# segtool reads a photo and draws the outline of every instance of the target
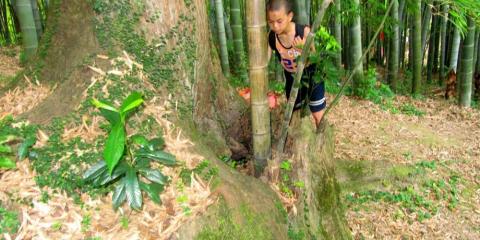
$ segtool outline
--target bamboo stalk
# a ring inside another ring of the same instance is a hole
[[[255,176],[260,176],[267,164],[267,159],[270,158],[271,152],[270,117],[268,105],[267,94],[268,87],[267,70],[268,59],[266,31],[266,17],[265,0],[248,0],[246,3],[246,11],[247,15],[246,19],[247,27],[249,62],[249,74],[251,89],[251,101],[252,113],[251,118],[252,122]]]
[[[31,4],[30,0],[16,0],[16,9],[18,13],[18,17],[21,25],[22,36],[25,52],[27,59],[34,55],[38,46],[38,40]]]
[[[215,0],[215,5],[216,19],[218,31],[220,47],[220,53],[222,70],[225,76],[228,77],[230,76],[230,70],[228,57],[227,40],[225,27],[224,20],[224,15],[223,4],[222,0]]]

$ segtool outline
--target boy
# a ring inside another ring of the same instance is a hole
[[[305,45],[306,37],[310,32],[310,27],[297,24],[292,21],[293,17],[292,4],[289,0],[270,0],[266,7],[268,24],[271,30],[268,36],[269,48],[269,58],[270,60],[272,50],[275,50],[277,56],[280,60],[285,72],[286,84],[285,86],[287,98],[288,99],[294,81],[294,77],[297,69],[296,58],[302,53],[302,49],[298,48]],[[318,126],[323,116],[326,105],[325,90],[324,83],[315,83],[312,78],[316,70],[316,66],[312,64],[305,68],[302,78],[302,85],[299,90],[294,109],[296,110],[302,107],[304,101],[308,98],[309,107],[317,126]]]

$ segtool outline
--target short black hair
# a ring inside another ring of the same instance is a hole
[[[286,10],[287,14],[291,12],[292,12],[292,4],[290,0],[269,0],[266,6],[266,10],[269,11],[277,11],[283,8]]]

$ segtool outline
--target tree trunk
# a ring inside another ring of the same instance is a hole
[[[224,13],[224,22],[225,28],[227,39],[227,41],[233,41],[233,35],[231,26],[229,22],[228,17],[225,11]]]
[[[336,13],[334,19],[334,33],[336,41],[342,46],[342,48],[345,46],[341,45],[342,43],[342,32],[341,11],[341,0],[335,0],[334,3],[335,7],[335,11]],[[340,69],[341,69],[342,63],[342,54],[340,50],[336,55],[336,66]]]
[[[422,60],[422,66],[423,64],[423,60],[425,56],[426,52],[426,44],[427,36],[432,16],[432,11],[429,5],[427,4],[425,4],[425,8],[423,12],[423,19],[421,23],[422,30],[421,34]]]
[[[34,55],[38,46],[38,40],[32,8],[30,0],[16,0],[16,7],[17,13],[20,23],[22,32],[22,36],[25,53],[26,58],[28,59]]]
[[[476,74],[480,74],[480,36],[477,40],[477,57],[476,61],[475,72]],[[477,29],[477,31],[480,31],[480,29]]]
[[[459,105],[466,107],[470,107],[471,105],[472,90],[473,70],[473,55],[475,36],[475,23],[472,18],[468,17],[468,32],[464,41],[462,49],[462,56],[461,69],[460,76],[461,74],[460,82],[461,80],[460,86]]]
[[[433,73],[435,65],[434,66],[436,52],[435,54],[436,49],[435,44],[437,37],[437,21],[435,21],[439,18],[434,17],[432,20],[431,26],[431,30],[429,42],[428,52],[427,73],[427,81],[429,84],[432,83]]]
[[[295,22],[298,24],[306,25],[310,25],[309,22],[309,18],[307,12],[306,4],[306,0],[296,0],[294,1],[295,17]]]
[[[399,68],[403,67],[405,44],[406,30],[405,32],[406,26],[406,18],[405,1],[407,0],[400,0],[399,3],[399,44],[399,58],[398,60],[399,64]]]
[[[393,4],[391,15],[392,20],[397,23],[392,26],[392,34],[390,40],[388,63],[388,81],[392,89],[392,90],[396,92],[397,88],[398,70],[399,48],[399,14],[398,10],[399,6],[398,0],[392,0],[394,5]]]
[[[270,158],[271,152],[270,120],[270,116],[267,98],[268,85],[267,72],[267,53],[266,22],[265,0],[250,0],[246,2],[247,21],[248,35],[249,69],[249,74],[251,89],[252,122],[255,175],[260,176],[267,164],[267,159]]]
[[[440,61],[439,78],[439,82],[438,80],[439,85],[442,85],[447,71],[446,67],[447,41],[447,31],[448,15],[448,11],[449,7],[447,4],[443,4],[441,8],[441,12],[440,41]]]
[[[422,22],[421,15],[421,0],[413,0],[413,4],[414,8],[413,10],[412,41],[412,48],[413,50],[412,55],[413,59],[412,63],[413,71],[412,94],[417,96],[420,92],[422,73],[422,31],[422,25],[421,27]]]
[[[450,58],[449,69],[454,71],[457,72],[457,67],[459,51],[461,38],[460,37],[460,33],[458,29],[455,25],[452,25],[453,29],[454,28],[451,50],[450,54]]]
[[[34,18],[37,35],[38,39],[40,39],[43,33],[42,21],[37,0],[31,0],[31,4]]]
[[[361,29],[361,25],[360,16],[356,15],[353,20],[352,25],[350,29],[350,37],[351,42],[350,55],[351,63],[356,63],[361,58],[362,54],[362,48]],[[360,64],[353,70],[355,73],[353,80],[353,87],[355,94],[359,95],[358,94],[359,87],[363,80],[363,66],[364,65]],[[352,4],[357,7],[359,7],[360,1],[358,0],[353,0]]]
[[[220,47],[220,54],[221,60],[222,70],[225,76],[228,77],[230,76],[230,71],[228,55],[227,40],[224,22],[224,18],[223,1],[221,0],[215,0],[215,4],[216,20],[218,31]]]
[[[243,33],[242,22],[240,6],[240,0],[230,0],[231,21],[232,25],[233,39],[235,54],[237,64],[243,64],[244,58],[245,56],[243,40]]]

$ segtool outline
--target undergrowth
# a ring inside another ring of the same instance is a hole
[[[445,176],[439,176],[435,174],[429,174],[439,169],[439,167],[435,161],[422,161],[417,164],[405,167],[392,169],[392,175],[396,176],[398,183],[391,186],[389,183],[384,182],[388,190],[364,190],[357,192],[348,193],[345,197],[347,206],[357,211],[366,207],[366,204],[373,202],[382,202],[398,206],[398,208],[393,217],[396,219],[401,219],[421,222],[439,213],[439,211],[445,208],[453,211],[459,205],[460,194],[459,185],[463,180],[457,173],[451,172]],[[415,181],[411,182],[406,186],[402,186],[404,181],[408,182],[407,178],[416,178],[421,179],[419,182]],[[418,176],[427,176],[422,178]]]

